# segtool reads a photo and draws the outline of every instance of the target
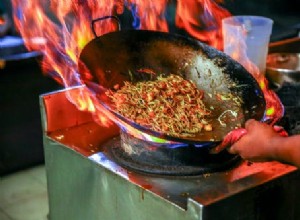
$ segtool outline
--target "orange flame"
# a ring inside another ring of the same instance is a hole
[[[176,25],[180,28],[184,28],[189,34],[197,39],[210,45],[220,50],[222,50],[223,45],[221,27],[222,23],[222,19],[230,16],[231,14],[225,9],[221,7],[218,3],[222,3],[222,0],[215,1],[209,0],[178,0],[176,19]]]
[[[160,31],[167,32],[169,28],[166,19],[166,8],[169,2],[168,0],[68,0],[61,1],[59,0],[12,0],[14,17],[14,21],[29,50],[35,50],[42,51],[44,54],[42,65],[44,72],[52,75],[56,80],[67,88],[77,86],[81,88],[78,90],[69,90],[68,94],[69,100],[73,102],[80,110],[92,112],[96,121],[103,125],[109,126],[111,121],[107,119],[113,117],[109,112],[104,110],[102,106],[97,102],[93,94],[84,86],[86,80],[90,80],[92,76],[86,71],[81,70],[80,75],[78,70],[79,62],[79,56],[85,45],[95,37],[90,26],[92,20],[103,16],[123,14],[127,10],[131,11],[134,19],[133,27],[137,29],[155,30]],[[190,35],[220,50],[222,49],[221,22],[223,18],[230,16],[229,12],[220,6],[223,0],[178,0],[177,3],[175,23],[177,27],[185,29]],[[283,109],[279,100],[275,93],[268,89],[266,79],[259,74],[257,68],[247,58],[245,54],[245,50],[236,51],[234,58],[243,64],[253,75],[260,84],[264,92],[267,103],[266,116],[270,118],[281,118]],[[110,20],[104,20],[96,24],[95,28],[99,36],[112,31],[116,29],[115,24]]]
[[[75,86],[84,85],[82,75],[86,79],[90,77],[88,72],[78,74],[78,70],[79,54],[83,48],[94,36],[90,27],[91,20],[107,13],[111,14],[115,5],[111,0],[103,1],[64,1],[52,0],[51,2],[44,0],[39,1],[33,0],[24,1],[22,0],[12,0],[14,12],[14,21],[19,31],[23,38],[28,49],[42,51],[44,54],[42,65],[44,72],[51,74],[56,80],[67,88]],[[77,95],[68,91],[68,98],[81,110],[86,111],[95,112],[96,108],[92,99],[92,95],[84,86]],[[103,34],[114,30],[115,25],[104,20],[97,29],[98,34]],[[104,117],[98,117],[101,122],[105,124],[109,121],[102,118]]]
[[[157,1],[147,0],[67,0],[63,1],[57,0],[25,0],[12,0],[14,20],[16,26],[24,40],[26,45],[29,50],[33,50],[42,51],[44,55],[42,65],[44,72],[53,76],[56,80],[67,88],[77,86],[84,86],[75,92],[72,90],[68,90],[68,98],[81,110],[95,113],[95,120],[102,124],[109,125],[108,115],[96,101],[94,97],[85,86],[84,80],[88,80],[92,77],[87,70],[79,74],[78,65],[80,53],[84,46],[95,37],[90,26],[93,19],[105,16],[122,14],[125,10],[129,10],[133,15],[135,24],[132,25],[138,29],[156,30],[166,32],[168,31],[168,25],[165,17],[168,0],[161,0]],[[177,5],[177,10],[176,23],[181,28],[185,28],[193,36],[201,40],[212,44],[218,47],[220,39],[220,23],[222,18],[230,14],[221,8],[213,0],[180,0]],[[115,30],[115,24],[109,20],[104,20],[97,24],[95,28],[99,36]],[[204,27],[213,27],[208,31],[199,31],[194,27],[200,25]],[[192,6],[194,1],[196,6]]]

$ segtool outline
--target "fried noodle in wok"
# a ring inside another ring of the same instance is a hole
[[[116,91],[109,90],[106,94],[110,97],[118,113],[129,119],[134,121],[139,124],[160,132],[175,136],[191,136],[204,130],[209,132],[213,129],[207,118],[212,112],[203,104],[204,91],[198,89],[194,83],[179,76],[170,74],[168,77],[157,76],[159,77],[154,81],[139,82],[135,84],[126,81],[124,86]]]

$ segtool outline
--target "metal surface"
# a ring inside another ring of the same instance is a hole
[[[291,220],[300,218],[300,195],[299,188],[300,180],[299,173],[295,167],[274,162],[250,164],[246,162],[235,168],[227,171],[190,177],[170,177],[141,174],[129,171],[121,167],[109,158],[104,150],[106,141],[118,134],[118,128],[113,126],[108,128],[97,125],[89,114],[77,110],[66,98],[66,90],[55,93],[43,95],[40,99],[44,133],[44,145],[49,199],[50,219],[57,220],[73,219],[71,220],[94,219],[116,220],[114,219],[130,220],[134,219],[145,220],[173,219],[180,220],[204,220],[221,219],[242,220],[265,219],[282,219]]]
[[[144,31],[129,30],[109,33],[95,39],[88,43],[81,53],[80,58],[90,72],[94,83],[101,85],[101,89],[96,89],[97,85],[89,83],[86,85],[98,93],[99,101],[123,123],[124,127],[131,126],[148,134],[158,137],[178,142],[195,143],[202,144],[206,147],[210,143],[216,146],[216,142],[220,142],[227,133],[244,123],[247,119],[252,118],[259,120],[263,118],[265,110],[265,102],[262,91],[254,78],[238,63],[225,54],[207,45],[193,39],[171,34],[151,31]],[[150,129],[149,127],[142,126],[124,117],[116,112],[114,107],[105,94],[104,90],[113,88],[116,84],[123,85],[125,81],[136,82],[154,80],[161,74],[166,76],[172,73],[192,81],[196,84],[198,88],[205,91],[204,102],[206,106],[213,107],[212,113],[208,119],[212,124],[213,128],[213,132],[199,132],[193,137],[178,137]],[[228,94],[230,93],[242,100],[242,105],[237,107],[235,101],[225,101],[218,99],[216,94]],[[238,117],[228,117],[224,127],[218,120],[221,114],[229,109],[236,109]],[[149,69],[153,74],[149,74],[145,69]]]
[[[270,81],[278,87],[280,87],[285,83],[294,83],[296,84],[300,82],[300,53],[270,53],[268,56],[267,62],[266,75]]]
[[[114,20],[117,24],[117,31],[120,31],[121,30],[121,26],[119,18],[116,16],[106,16],[102,17],[95,19],[92,20],[91,25],[92,31],[95,37],[98,37],[96,30],[95,24],[98,22],[105,20],[110,20],[108,19]]]

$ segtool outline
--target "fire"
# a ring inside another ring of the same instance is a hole
[[[281,119],[284,113],[284,109],[283,105],[280,100],[276,93],[268,88],[268,82],[266,78],[264,76],[260,75],[260,77],[257,77],[257,79],[262,90],[263,91],[266,102],[266,107],[265,116],[264,120],[271,123],[272,125],[276,123],[277,121]]]
[[[166,11],[169,1],[165,0],[154,1],[148,0],[88,0],[84,1],[80,0],[68,0],[64,1],[54,0],[29,0],[25,1],[21,0],[12,0],[15,25],[22,36],[28,49],[41,51],[45,54],[42,64],[44,72],[53,76],[56,80],[67,88],[75,86],[85,85],[85,81],[91,79],[89,71],[79,72],[78,68],[79,62],[79,55],[84,46],[95,37],[91,28],[91,21],[97,18],[110,15],[122,15],[126,9],[132,13],[133,19],[133,28],[168,32],[169,27],[166,18]],[[229,15],[226,11],[220,8],[215,1],[209,0],[198,1],[188,0],[180,0],[177,5],[176,23],[180,28],[184,28],[193,36],[203,41],[218,45],[220,34],[220,23],[222,18]],[[108,124],[107,115],[103,114],[102,109],[87,88],[83,87],[78,94],[69,92],[67,97],[81,110],[97,113],[95,116],[96,120],[103,124]],[[97,23],[95,28],[98,36],[116,30],[116,24],[110,20],[104,20]],[[195,31],[191,26],[204,26]],[[211,28],[207,31],[203,30],[209,26]],[[190,7],[194,9],[189,12]],[[191,7],[194,3],[196,7]]]
[[[85,45],[96,37],[93,32],[91,26],[91,22],[95,19],[106,16],[116,16],[125,14],[125,12],[130,11],[133,19],[132,27],[138,29],[153,30],[167,32],[169,31],[166,8],[171,4],[176,7],[175,23],[178,28],[184,29],[192,36],[220,50],[222,49],[221,22],[223,18],[230,16],[230,13],[221,6],[223,0],[178,0],[175,6],[174,1],[162,0],[153,1],[151,0],[66,0],[62,1],[58,0],[12,0],[13,8],[14,21],[17,28],[24,40],[28,49],[33,50],[42,51],[44,55],[42,65],[44,72],[53,76],[56,80],[67,88],[78,86],[82,86],[80,90],[76,94],[69,92],[68,95],[69,100],[77,106],[79,110],[92,112],[99,123],[109,126],[111,122],[108,118],[112,117],[97,101],[94,94],[85,87],[85,83],[93,78],[88,71],[79,70],[78,66],[80,65],[79,58],[81,52]],[[96,23],[95,28],[97,36],[117,30],[116,23],[110,19],[106,19]],[[268,106],[267,115],[272,116],[278,112],[278,97],[270,91],[265,93],[268,101]],[[268,91],[266,79],[255,77],[261,84],[264,91]],[[253,66],[247,64],[248,68],[246,67],[254,76],[258,75],[252,70]],[[242,54],[237,53],[235,59],[236,59]]]
[[[243,62],[244,67],[252,74],[259,84],[259,85],[263,92],[266,102],[266,108],[264,120],[265,121],[273,125],[274,124],[279,120],[281,119],[284,113],[284,109],[283,105],[277,95],[274,91],[269,89],[267,79],[261,74],[260,73],[257,67],[249,60],[248,60],[246,56],[245,61],[246,62]]]
[[[216,48],[222,50],[223,45],[221,28],[222,24],[222,19],[232,15],[225,9],[221,7],[222,0],[213,1],[209,0],[179,0],[178,2],[176,18],[176,25],[180,28],[184,28],[191,36]]]

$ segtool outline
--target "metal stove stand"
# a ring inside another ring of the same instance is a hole
[[[275,162],[250,164],[245,161],[238,166],[229,170],[202,175],[178,177],[137,173],[123,168],[113,161],[105,151],[107,141],[116,136],[118,131],[112,127],[108,128],[97,125],[93,120],[90,114],[78,111],[66,98],[66,91],[61,91],[41,96],[41,107],[44,132],[44,144],[49,200],[50,219],[57,220],[71,219],[75,220],[90,219],[113,220],[117,219],[124,220],[157,220],[161,219],[194,220],[231,219],[229,220],[278,219],[291,220],[300,219],[300,178],[299,173],[295,167]]]

